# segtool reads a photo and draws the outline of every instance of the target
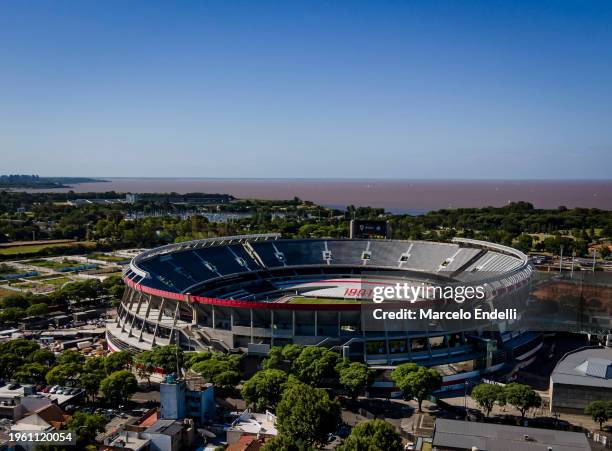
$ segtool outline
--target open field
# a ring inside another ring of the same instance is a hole
[[[329,298],[317,298],[301,296],[295,296],[286,303],[295,304],[345,304],[364,303],[368,303],[368,301],[362,300],[345,299]]]
[[[30,265],[49,268],[51,269],[58,270],[64,268],[70,268],[83,266],[85,264],[79,261],[68,259],[56,260],[51,260],[41,259],[29,260],[23,263]]]
[[[105,261],[112,263],[118,263],[122,262],[129,261],[129,258],[113,255],[109,255],[101,253],[94,253],[87,255],[87,258]]]
[[[40,252],[45,249],[50,248],[61,247],[74,246],[78,244],[88,247],[92,247],[94,243],[90,242],[80,242],[68,241],[68,242],[36,244],[27,244],[16,246],[6,246],[0,247],[0,255],[13,255],[34,254]]]

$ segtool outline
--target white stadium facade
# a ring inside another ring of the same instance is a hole
[[[134,258],[124,274],[126,289],[115,319],[107,325],[107,340],[110,351],[125,350],[136,352],[174,343],[186,351],[212,350],[262,356],[272,347],[289,344],[326,346],[383,372],[409,360],[435,368],[443,374],[445,386],[454,386],[465,379],[528,364],[542,345],[542,334],[527,331],[503,329],[496,331],[463,330],[450,333],[425,331],[369,330],[363,316],[369,284],[377,283],[394,284],[398,282],[437,284],[449,283],[485,284],[489,298],[502,298],[515,292],[527,290],[534,271],[526,255],[510,247],[469,239],[455,239],[449,243],[384,239],[282,239],[276,233],[206,239],[164,246],[147,251]]]

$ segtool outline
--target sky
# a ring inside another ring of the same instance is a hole
[[[447,179],[497,178],[546,179],[610,179],[612,162],[612,2],[572,1],[307,1],[90,1],[0,1],[0,173],[34,173],[50,176],[145,177],[233,177]]]

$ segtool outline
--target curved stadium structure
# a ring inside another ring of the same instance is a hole
[[[368,330],[362,315],[368,285],[376,283],[393,284],[400,282],[438,284],[446,283],[485,284],[489,298],[503,297],[528,288],[533,270],[525,254],[509,247],[468,239],[454,239],[452,243],[393,240],[331,239],[285,240],[275,233],[208,239],[169,245],[147,251],[134,258],[123,277],[127,286],[115,320],[107,324],[107,340],[110,350],[145,350],[155,346],[176,344],[185,350],[214,350],[265,355],[271,346],[290,344],[327,346],[384,371],[408,360],[435,367],[443,374],[445,384],[452,385],[468,377],[528,364],[541,346],[541,334],[529,332],[503,332],[463,331],[456,333],[399,332]]]

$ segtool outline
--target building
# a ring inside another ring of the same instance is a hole
[[[276,426],[276,416],[272,413],[268,411],[264,413],[258,413],[252,412],[249,408],[233,421],[231,425],[227,430],[227,443],[230,445],[239,442],[241,438],[245,436],[250,437],[254,437],[259,439],[274,438],[278,433]]]
[[[0,417],[10,419],[16,421],[20,419],[29,412],[31,412],[38,408],[52,403],[60,407],[63,407],[84,396],[84,390],[78,389],[74,389],[75,393],[68,394],[44,393],[37,393],[36,388],[30,385],[8,384],[0,387]]]
[[[198,425],[202,425],[208,420],[214,417],[216,409],[214,395],[214,387],[209,383],[203,383],[202,377],[174,380],[173,376],[166,376],[164,382],[160,384],[160,418],[164,419],[181,420],[187,418],[193,419]]]
[[[550,393],[551,399],[550,406],[551,412],[572,412],[583,413],[586,406],[591,402],[597,400],[612,400],[612,347],[587,347],[566,354],[557,364],[550,377]]]
[[[192,420],[172,420],[160,419],[145,429],[139,428],[135,430],[123,430],[107,438],[102,449],[107,451],[116,450],[149,451],[179,451],[192,448],[197,434]]]
[[[442,419],[436,419],[432,445],[434,450],[441,451],[524,451],[592,451],[585,434],[581,433],[495,424]]]
[[[428,366],[438,366],[446,384],[462,386],[463,380],[500,369],[508,359],[537,350],[539,335],[508,331],[483,336],[470,328],[450,333],[408,329],[390,331],[370,328],[362,306],[370,300],[374,286],[407,283],[442,287],[450,283],[486,286],[488,306],[497,306],[525,296],[528,291],[533,268],[524,254],[510,247],[469,239],[456,239],[451,243],[381,239],[334,239],[282,240],[277,233],[208,239],[169,245],[141,253],[132,260],[123,277],[127,286],[115,320],[107,323],[107,341],[109,349],[138,351],[175,343],[185,350],[237,351],[257,356],[266,355],[271,346],[291,344],[328,346],[342,351],[350,358],[383,368],[411,361]]]
[[[125,199],[126,202],[129,203],[136,203],[139,199],[139,195],[134,193],[127,193]]]
[[[244,435],[236,442],[229,444],[225,449],[225,451],[259,451],[263,446],[265,442],[264,439],[258,438],[256,436]]]

